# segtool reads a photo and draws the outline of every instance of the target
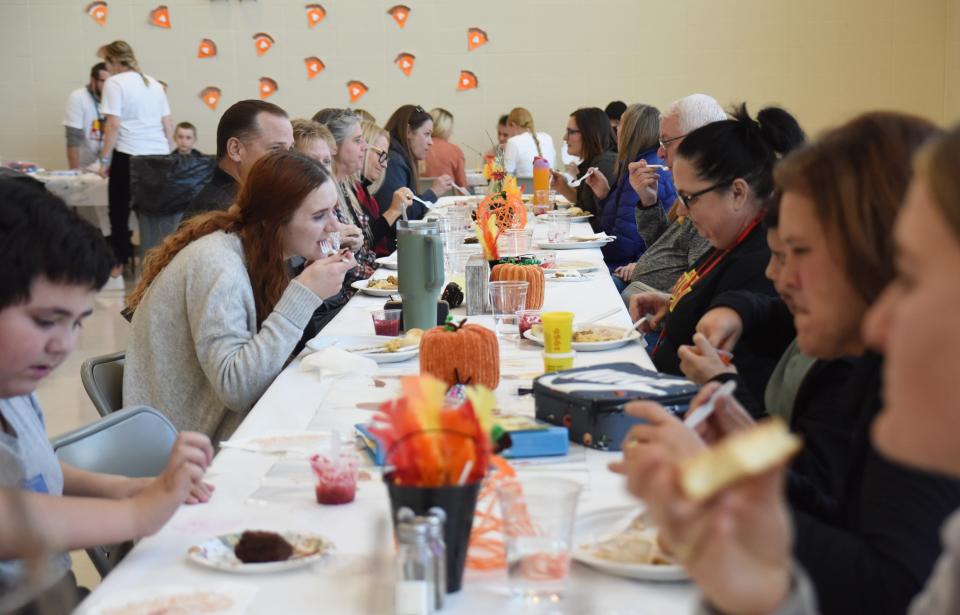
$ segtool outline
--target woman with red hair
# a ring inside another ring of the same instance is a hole
[[[144,404],[162,410],[180,430],[200,431],[219,441],[227,438],[287,363],[311,317],[322,301],[340,290],[346,272],[357,265],[348,250],[329,254],[327,236],[340,229],[335,212],[337,193],[328,171],[311,159],[296,152],[273,152],[260,159],[252,168],[235,205],[226,211],[212,212],[192,218],[147,256],[143,278],[128,299],[127,307],[133,315],[124,373],[123,403]],[[288,273],[287,260],[298,255],[310,263],[293,280]]]

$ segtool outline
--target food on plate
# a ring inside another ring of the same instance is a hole
[[[624,335],[623,329],[593,327],[581,329],[574,331],[572,338],[573,342],[581,343],[602,342],[612,341],[622,339]]]
[[[658,543],[656,530],[646,524],[642,516],[638,516],[631,523],[626,530],[596,543],[582,546],[594,557],[619,564],[670,565],[676,565],[661,548]]]
[[[419,345],[421,338],[423,334],[423,330],[418,328],[413,328],[405,332],[404,336],[398,338],[390,341],[383,345],[386,352],[397,352],[404,348],[415,346]]]
[[[274,532],[264,531],[253,531],[249,530],[243,532],[240,539],[235,546],[234,553],[238,559],[244,563],[262,563],[284,561],[292,556],[294,549],[292,545],[280,535]]]
[[[579,271],[575,270],[554,270],[548,274],[548,279],[561,279],[576,278],[580,278],[584,277]]]
[[[737,480],[762,473],[786,460],[798,451],[802,445],[801,439],[790,433],[786,425],[781,419],[773,418],[762,421],[743,431],[736,432],[694,456],[680,462],[680,485],[689,498],[697,501],[709,498]]]
[[[475,236],[466,236],[464,240],[464,244],[475,244],[479,243],[479,239]]]
[[[372,278],[368,280],[367,287],[369,289],[384,290],[398,290],[398,278],[393,275],[387,276],[389,277],[374,279]]]
[[[577,217],[585,215],[584,209],[574,206],[567,209],[566,212],[569,216],[573,217]]]

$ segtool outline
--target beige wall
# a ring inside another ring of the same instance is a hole
[[[303,0],[168,0],[173,30],[164,30],[147,25],[147,12],[162,0],[110,0],[108,25],[100,27],[82,11],[87,0],[0,0],[0,90],[4,106],[0,121],[0,159],[26,158],[50,168],[63,167],[62,107],[68,92],[84,83],[97,46],[119,37],[132,43],[145,71],[168,82],[175,121],[190,120],[200,127],[200,149],[212,152],[218,113],[209,111],[196,96],[205,85],[217,85],[225,92],[219,111],[238,99],[256,96],[259,76],[275,77],[280,89],[271,99],[295,116],[307,116],[323,106],[347,106],[346,80],[363,79],[372,90],[358,103],[384,121],[397,105],[408,102],[449,108],[458,119],[454,140],[485,150],[497,116],[517,104],[530,107],[540,128],[552,133],[558,145],[568,113],[582,105],[604,106],[612,98],[663,105],[694,90],[712,94],[725,104],[746,99],[753,106],[778,102],[796,114],[806,128],[815,132],[865,109],[881,107],[913,111],[943,123],[960,119],[960,0],[670,0],[662,3],[649,0],[404,0],[414,11],[403,31],[385,13],[395,0],[322,0],[329,17],[313,30],[307,28]],[[486,29],[492,42],[473,53],[466,52],[466,29],[472,25]],[[278,42],[264,58],[257,58],[251,37],[257,30],[271,34]],[[456,92],[459,69],[473,70],[480,79],[480,90]],[[220,56],[211,60],[196,60],[197,45],[204,36],[217,41]],[[326,72],[308,82],[302,59],[315,54],[327,63]],[[408,79],[392,63],[402,50],[417,55],[416,67]]]

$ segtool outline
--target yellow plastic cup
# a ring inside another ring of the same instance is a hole
[[[572,351],[572,334],[574,314],[570,312],[561,312],[541,312],[541,322],[543,330],[545,352],[551,354],[564,354]]]
[[[567,353],[543,353],[544,369],[545,373],[549,373],[568,370],[573,368],[576,353],[572,351]]]

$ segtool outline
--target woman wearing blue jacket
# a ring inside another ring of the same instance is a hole
[[[618,130],[618,153],[615,170],[616,181],[611,188],[602,174],[594,173],[585,180],[600,200],[599,229],[618,238],[602,248],[605,261],[611,273],[621,267],[635,262],[647,247],[638,230],[635,213],[637,207],[651,207],[657,204],[667,212],[677,197],[672,179],[664,161],[658,156],[660,113],[655,107],[642,104],[634,104],[623,114]],[[641,198],[630,184],[628,165],[643,160],[648,165],[664,165],[657,173],[656,200],[652,200],[653,193]],[[613,278],[621,290],[625,284],[617,277]],[[644,198],[653,202],[644,202]]]

